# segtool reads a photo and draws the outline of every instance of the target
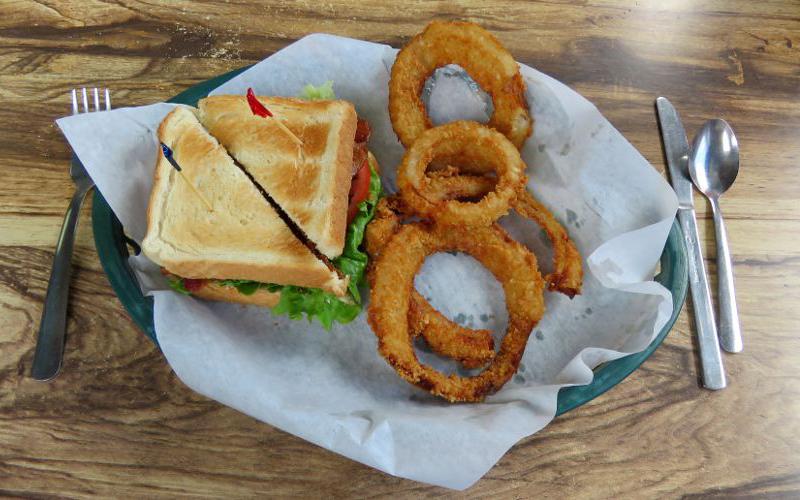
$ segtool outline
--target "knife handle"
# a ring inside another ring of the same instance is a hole
[[[688,261],[689,279],[701,360],[704,387],[713,390],[719,390],[726,387],[726,379],[723,367],[712,303],[710,290],[701,249],[699,243],[699,236],[694,209],[679,209],[678,216],[689,255]]]

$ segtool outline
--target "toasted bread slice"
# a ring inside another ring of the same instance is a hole
[[[159,152],[148,210],[148,229],[142,247],[147,256],[173,274],[189,278],[245,279],[278,284],[286,284],[323,289],[341,296],[346,293],[347,282],[320,260],[293,234],[270,204],[214,138],[202,126],[192,108],[178,107],[167,115],[158,129],[158,138],[173,150],[174,158],[182,168],[182,177]],[[213,211],[209,211],[203,201],[188,185],[187,180],[212,204]]]
[[[277,97],[258,97],[274,116],[266,119],[253,114],[244,96],[220,94],[199,101],[199,117],[203,124],[304,233],[320,253],[333,259],[342,253],[345,239],[348,195],[352,178],[353,149],[357,118],[354,107],[346,101],[308,101]],[[275,123],[278,119],[304,143],[302,155],[293,139]]]

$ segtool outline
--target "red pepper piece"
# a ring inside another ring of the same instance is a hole
[[[266,118],[267,117],[272,117],[273,115],[257,98],[254,93],[252,88],[248,88],[246,96],[247,97],[247,101],[253,113],[258,116]]]

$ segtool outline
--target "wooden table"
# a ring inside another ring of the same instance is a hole
[[[516,497],[702,495],[800,495],[800,288],[800,251],[792,236],[800,233],[800,132],[800,3],[795,0],[708,2],[590,0],[574,6],[567,2],[414,2],[407,5],[349,1],[284,3],[103,1],[21,0],[0,3],[0,337],[0,495],[136,496],[197,494],[217,496],[267,494],[358,496],[399,494],[408,496],[448,494],[446,490],[389,476],[290,436],[189,391],[175,376],[158,350],[138,331],[111,290],[94,250],[88,208],[83,209],[75,259],[64,372],[52,383],[36,383],[28,377],[54,244],[72,188],[66,169],[71,154],[52,120],[67,113],[67,90],[76,86],[110,86],[117,106],[146,104],[163,100],[200,81],[260,59],[309,32],[324,31],[399,46],[433,17],[477,21],[494,32],[519,60],[564,81],[592,101],[659,171],[664,167],[653,104],[656,95],[671,97],[691,134],[708,118],[723,116],[736,128],[742,150],[742,172],[723,202],[733,251],[745,352],[724,357],[731,387],[717,394],[699,388],[697,360],[687,306],[667,340],[643,366],[615,389],[557,420],[539,434],[519,442],[468,494]],[[696,198],[706,233],[711,229],[704,200]],[[712,272],[714,248],[709,240],[706,250]]]

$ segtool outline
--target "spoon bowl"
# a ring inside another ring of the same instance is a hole
[[[719,197],[730,188],[737,176],[739,167],[739,145],[733,130],[727,122],[721,119],[714,119],[706,122],[693,141],[690,163],[690,174],[694,183],[701,192],[709,197]]]

